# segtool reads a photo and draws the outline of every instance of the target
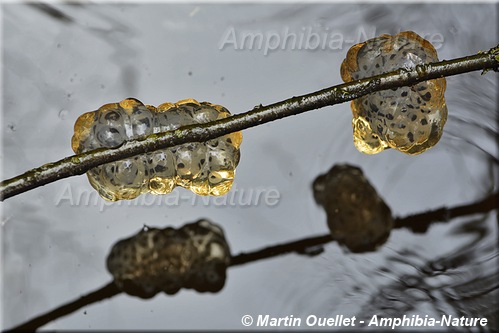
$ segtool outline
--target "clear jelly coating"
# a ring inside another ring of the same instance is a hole
[[[390,209],[365,177],[361,169],[355,166],[344,164],[333,166],[329,172],[316,178],[313,185],[314,196],[317,203],[323,207],[327,214],[328,224],[332,237],[340,244],[345,245],[351,252],[358,252],[373,251],[387,240],[394,223]]]
[[[226,194],[231,188],[240,156],[239,148],[242,140],[242,132],[238,131],[203,143],[189,143],[136,156],[96,167],[87,172],[90,183],[102,197],[110,201],[125,199],[133,199],[143,193],[164,194],[170,193],[176,186],[182,186],[200,195],[213,195],[218,196]],[[193,99],[182,100],[176,103],[164,103],[157,107],[146,105],[135,99],[130,98],[117,103],[107,104],[95,111],[83,114],[76,121],[71,145],[76,154],[103,147],[117,147],[127,140],[136,139],[152,134],[176,129],[182,126],[210,122],[230,116],[229,111],[223,107],[206,102],[200,103]]]
[[[222,289],[225,283],[226,275],[226,270],[230,262],[230,250],[222,230],[218,225],[206,220],[201,220],[188,224],[178,229],[168,227],[164,229],[150,228],[146,227],[137,234],[129,238],[121,240],[114,245],[107,259],[107,269],[113,275],[114,281],[119,288],[126,293],[144,298],[150,298],[160,292],[175,294],[182,288],[193,289],[200,292],[216,292]]]
[[[425,81],[409,87],[402,87],[373,93],[357,99],[352,102],[354,142],[357,149],[365,154],[375,154],[387,148],[393,148],[410,155],[419,154],[434,146],[442,136],[444,126],[447,119],[447,109],[444,97],[446,82],[444,78]],[[438,57],[435,49],[430,43],[412,31],[398,33],[396,36],[384,35],[353,46],[348,52],[346,57],[341,66],[341,78],[346,82],[357,80],[395,70],[399,68],[412,69],[418,65],[438,61]]]

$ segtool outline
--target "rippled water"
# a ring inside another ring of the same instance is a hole
[[[220,104],[235,113],[340,83],[339,67],[350,45],[381,34],[410,30],[442,42],[435,43],[440,59],[450,59],[489,49],[498,44],[498,4],[465,5],[461,4],[356,4],[208,5],[150,4],[94,5],[78,3],[69,5],[2,4],[3,58],[2,180],[71,154],[70,142],[74,122],[80,114],[131,96],[152,105],[189,98]],[[326,215],[314,201],[311,186],[314,179],[337,163],[357,164],[397,216],[471,203],[498,190],[497,122],[497,74],[481,75],[477,72],[448,78],[446,98],[450,116],[441,141],[435,148],[415,158],[391,150],[372,156],[359,154],[353,147],[348,103],[292,117],[245,131],[235,185],[235,205],[225,205],[213,200],[207,205],[186,191],[176,190],[168,203],[148,195],[141,202],[107,205],[99,198],[87,205],[76,204],[78,195],[95,195],[85,176],[66,179],[6,200],[2,205],[3,328],[9,328],[107,284],[111,278],[104,265],[112,244],[137,232],[145,224],[156,227],[179,226],[206,217],[222,226],[233,254],[327,233]],[[321,254],[312,257],[292,254],[229,269],[225,288],[217,294],[199,294],[186,289],[173,296],[161,294],[147,301],[122,294],[83,308],[43,327],[49,329],[198,328],[242,328],[241,316],[265,314],[278,317],[354,315],[367,321],[375,314],[384,316],[425,315],[486,316],[497,325],[497,241],[498,217],[495,211],[432,225],[426,233],[417,234],[405,229],[393,230],[386,244],[375,253],[351,254],[331,242]],[[320,32],[320,39],[337,38],[334,47],[311,49],[240,49],[227,42],[233,30],[237,39],[244,32],[281,35]],[[247,204],[247,196],[258,190],[279,192],[278,204]]]

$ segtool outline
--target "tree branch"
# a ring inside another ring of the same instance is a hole
[[[418,66],[411,70],[402,69],[372,77],[335,86],[304,95],[292,98],[266,106],[259,106],[250,111],[220,120],[208,123],[181,127],[177,130],[154,134],[140,140],[127,141],[118,147],[109,149],[101,148],[81,154],[68,157],[53,163],[49,163],[18,176],[4,181],[0,185],[0,201],[30,190],[64,178],[83,174],[96,166],[130,157],[135,155],[171,147],[189,142],[202,142],[222,136],[229,133],[242,130],[275,120],[331,105],[337,104],[352,100],[374,92],[404,86],[414,85],[418,82],[480,70],[486,71],[492,69],[498,72],[499,66],[499,45],[489,51],[466,57]]]

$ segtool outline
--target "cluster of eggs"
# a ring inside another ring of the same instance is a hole
[[[171,295],[176,293],[182,288],[192,289],[202,292],[217,292],[224,287],[226,275],[226,270],[230,262],[230,250],[222,230],[218,225],[206,220],[200,220],[177,229],[169,227],[164,229],[150,228],[145,227],[137,234],[127,239],[121,240],[114,245],[107,259],[107,269],[113,276],[115,284],[123,291],[129,294],[143,298],[151,298],[161,291]]]
[[[373,93],[357,99],[352,102],[354,141],[356,148],[361,152],[369,154],[376,154],[387,148],[393,148],[410,155],[419,154],[434,146],[441,138],[447,117],[447,109],[444,97],[446,82],[444,78],[425,81],[409,87],[402,87]],[[346,59],[342,62],[341,71],[342,79],[346,82],[357,80],[391,71],[401,68],[412,69],[421,64],[438,61],[437,53],[433,45],[412,31],[398,33],[396,36],[383,35],[355,45],[348,51]]]
[[[232,186],[236,168],[240,158],[239,148],[242,141],[242,132],[238,131],[206,142],[193,142],[132,157],[98,166],[87,172],[90,183],[104,199],[111,201],[126,199],[133,199],[143,193],[164,194],[170,193],[176,186],[182,186],[200,195],[211,195],[218,196],[226,194]],[[185,125],[201,124],[225,118],[231,115],[224,107],[206,102],[200,103],[193,99],[182,100],[176,103],[164,103],[157,107],[146,105],[135,99],[130,98],[117,103],[107,104],[95,111],[83,114],[76,120],[72,142],[72,148],[76,154],[99,148],[110,148],[120,146],[124,141],[142,138],[151,134],[173,130]]]
[[[314,195],[316,202],[324,208],[327,214],[328,226],[332,236],[338,243],[344,245],[352,252],[358,252],[373,251],[387,240],[394,223],[390,208],[386,204],[366,178],[361,169],[355,166],[345,164],[343,165],[334,165],[329,172],[316,178],[313,184]]]

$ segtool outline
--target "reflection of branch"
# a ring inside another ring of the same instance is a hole
[[[73,23],[74,21],[72,18],[63,12],[51,5],[43,3],[28,3],[28,5],[33,7],[48,15],[53,18],[61,21],[64,23]]]
[[[483,52],[476,55],[424,65],[419,65],[411,70],[401,69],[388,73],[331,87],[323,90],[292,98],[267,106],[256,107],[251,111],[209,123],[186,126],[173,131],[154,134],[143,139],[128,141],[116,148],[108,149],[103,148],[68,157],[59,161],[33,169],[19,176],[3,181],[0,185],[0,200],[2,200],[61,179],[82,174],[99,165],[119,160],[133,156],[190,142],[202,142],[222,136],[229,133],[242,130],[260,125],[264,123],[316,109],[349,101],[374,92],[404,86],[414,85],[419,82],[478,70],[499,69],[499,45],[487,52]]]
[[[424,233],[433,222],[447,222],[456,217],[480,213],[484,213],[498,208],[499,198],[499,192],[497,192],[480,201],[471,204],[450,208],[443,207],[438,209],[401,218],[396,218],[394,228],[407,228],[417,233]]]
[[[308,249],[316,247],[329,242],[334,241],[330,234],[325,234],[327,235],[312,237],[288,243],[275,246],[268,247],[261,250],[256,251],[248,253],[242,253],[236,256],[231,257],[230,266],[235,266],[276,256],[288,253],[294,252],[302,254],[307,252]]]
[[[82,297],[74,301],[61,306],[53,310],[32,319],[5,332],[18,331],[35,331],[40,327],[52,321],[67,315],[83,307],[112,297],[122,292],[115,286],[114,282],[111,282],[101,288]]]
[[[442,208],[405,217],[396,219],[394,228],[408,228],[416,232],[425,232],[432,223],[439,222],[447,222],[456,217],[480,213],[485,213],[498,208],[499,192],[493,194],[482,200],[471,204],[449,208]],[[242,253],[232,257],[229,266],[236,266],[294,252],[296,253],[313,255],[317,253],[316,249],[320,246],[335,240],[329,233],[324,235],[311,237],[287,243],[269,247],[249,253]],[[115,296],[121,292],[116,286],[113,281],[101,288],[77,300],[61,306],[56,309],[9,330],[9,331],[20,330],[35,330],[51,321],[55,320],[71,313],[87,305]]]

